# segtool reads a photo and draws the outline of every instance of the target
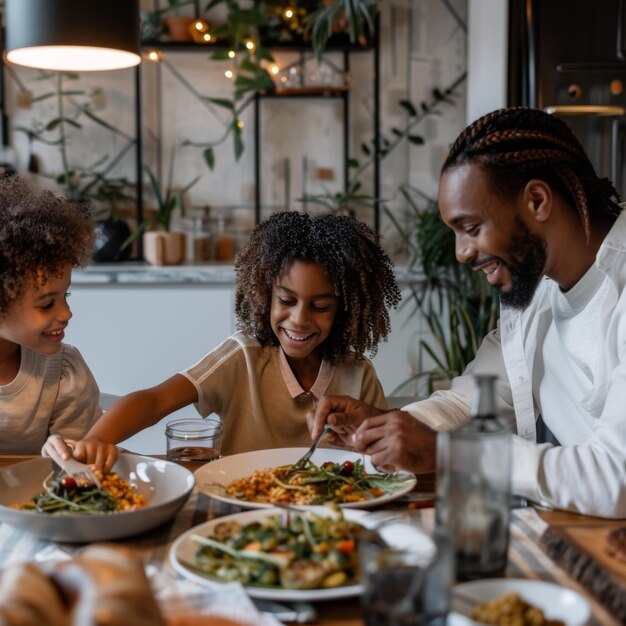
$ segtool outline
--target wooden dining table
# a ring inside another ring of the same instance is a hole
[[[598,526],[604,528],[626,524],[625,520],[617,521],[604,520],[564,512],[543,510],[533,507],[525,507],[512,510],[509,556],[506,577],[539,580],[557,584],[577,591],[589,601],[593,614],[589,626],[617,626],[625,622],[612,615],[594,595],[548,556],[542,538],[561,529]],[[181,534],[190,528],[211,519],[241,510],[212,498],[195,488],[188,501],[172,520],[151,531],[114,543],[133,548],[141,553],[146,563],[175,578],[179,576],[169,564],[168,553],[173,541]],[[57,544],[38,538],[16,527],[0,522],[0,566],[4,567],[16,562],[35,559],[36,555],[46,548],[57,547],[71,554],[82,546],[75,544]],[[338,600],[316,602],[317,623],[326,626],[362,626],[364,622],[358,597]],[[28,456],[0,455],[0,469],[34,457]],[[431,502],[423,501],[427,506],[417,508],[414,514],[428,521],[432,521],[433,511]],[[180,463],[193,472],[203,463]],[[394,511],[409,506],[405,503],[392,504]]]

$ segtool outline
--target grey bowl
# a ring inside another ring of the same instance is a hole
[[[13,504],[20,504],[29,500],[42,490],[42,483],[52,470],[53,466],[51,459],[43,457],[11,465],[0,470],[0,521],[18,527],[47,540],[79,543],[111,540],[131,536],[152,529],[173,517],[187,500],[195,484],[194,475],[183,467],[171,462],[133,454],[121,454],[113,469],[148,499],[148,506],[137,511],[92,515],[54,515],[8,508]]]

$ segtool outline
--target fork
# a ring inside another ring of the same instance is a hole
[[[56,450],[52,449],[47,452],[54,462],[80,485],[94,485],[99,488],[101,487],[100,482],[91,468],[87,465],[78,461],[71,456],[68,460],[63,460],[56,452]],[[72,456],[72,447],[65,442],[68,451]]]
[[[74,459],[71,458],[63,462],[62,467],[66,473],[74,478],[79,486],[95,485],[97,488],[101,488],[100,482],[94,472],[89,466]]]
[[[330,429],[330,425],[326,423],[324,427],[313,443],[309,449],[296,463],[292,465],[287,474],[288,477],[294,472],[305,468],[311,457],[315,451],[321,441],[326,434]]]

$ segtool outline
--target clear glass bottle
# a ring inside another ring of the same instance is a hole
[[[478,387],[472,408],[470,420],[455,431],[439,433],[437,447],[437,485],[436,524],[450,531],[456,542],[456,570],[458,580],[465,580],[501,576],[506,568],[508,551],[511,490],[511,433],[504,419],[497,415],[495,400],[495,376],[477,375],[475,379]]]

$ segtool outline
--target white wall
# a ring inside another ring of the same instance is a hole
[[[507,98],[508,15],[508,2],[504,0],[468,0],[468,49],[467,124],[471,123],[481,116],[492,111],[506,106]]]
[[[90,286],[73,283],[70,304],[74,315],[68,327],[65,340],[79,349],[93,372],[101,391],[108,394],[121,395],[157,384],[199,360],[234,331],[234,316],[233,289],[227,286],[191,285],[152,286],[148,285],[134,286],[112,285]],[[164,428],[170,417],[122,443],[123,447],[146,454],[165,452]],[[174,417],[200,417],[192,406],[174,413]]]

